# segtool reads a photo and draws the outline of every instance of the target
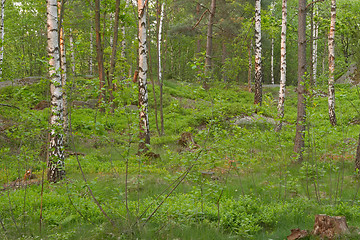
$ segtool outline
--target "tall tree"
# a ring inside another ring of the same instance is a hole
[[[6,0],[1,0],[1,15],[0,32],[0,38],[1,42],[0,53],[0,78],[2,78],[2,72],[3,72],[2,68],[4,52],[4,34],[5,36],[4,27],[5,9],[5,4]]]
[[[306,118],[305,93],[305,84],[306,62],[306,0],[299,0],[298,19],[298,80],[297,93],[298,97],[297,110],[297,115],[296,134],[294,144],[294,150],[298,155],[298,161],[302,162],[303,158],[302,154],[304,146],[305,122]]]
[[[255,87],[254,104],[258,104],[261,105],[262,101],[262,58],[261,54],[262,54],[261,33],[261,0],[255,0],[255,82]]]
[[[95,0],[95,25],[96,39],[97,59],[98,66],[99,82],[99,104],[103,101],[105,100],[105,76],[104,65],[103,50],[100,30],[100,0]]]
[[[206,51],[205,64],[205,75],[208,76],[212,67],[212,49],[213,27],[215,15],[216,7],[216,0],[212,0],[211,3],[209,18],[208,24],[207,35]]]
[[[287,0],[282,0],[282,19],[281,40],[281,55],[280,62],[281,66],[280,71],[280,88],[279,92],[278,113],[278,118],[280,119],[279,123],[276,128],[276,131],[280,131],[282,127],[282,120],[284,116],[284,106],[285,98],[286,76],[286,70],[287,66],[286,57],[286,42],[287,20]]]
[[[146,151],[147,149],[146,144],[150,144],[150,133],[149,129],[148,108],[148,102],[147,79],[147,70],[148,72],[147,57],[148,52],[147,49],[147,37],[146,32],[147,24],[146,17],[147,13],[146,4],[145,0],[138,0],[138,21],[139,19],[138,25],[139,31],[138,29],[139,51],[139,72],[138,76],[139,98],[139,103],[140,133],[139,135],[140,139],[139,147],[139,151]]]
[[[63,117],[64,139],[64,144],[67,144],[68,138],[69,125],[68,120],[68,115],[67,102],[66,91],[67,75],[66,54],[64,36],[64,30],[62,22],[63,22],[64,10],[64,4],[65,2],[66,1],[62,0],[58,2],[59,27],[59,37],[60,59],[61,79],[63,90]]]
[[[328,38],[329,56],[329,67],[328,94],[328,98],[329,116],[330,122],[334,127],[336,124],[335,103],[335,95],[334,80],[335,58],[335,35],[336,13],[336,0],[331,0],[331,18],[330,29]]]
[[[74,42],[73,37],[72,28],[69,28],[69,37],[70,51],[71,55],[72,71],[73,76],[77,75],[76,74],[76,68],[75,53]]]
[[[163,83],[162,72],[162,68],[161,57],[162,59],[161,53],[162,33],[162,28],[164,16],[165,7],[165,3],[162,3],[160,9],[160,15],[158,29],[158,37],[157,41],[158,43],[157,47],[158,53],[158,79],[160,91],[160,113],[161,131],[161,135],[165,134],[164,133],[164,125],[163,106]]]
[[[92,75],[93,75],[93,26],[91,26],[90,29],[90,43],[89,47],[90,51],[89,58],[89,74]],[[74,71],[75,73],[75,70]]]
[[[312,39],[312,62],[312,84],[315,85],[316,85],[317,79],[317,64],[318,58],[317,54],[318,48],[318,39],[319,27],[319,23],[313,16],[313,21],[312,26],[313,24]],[[318,12],[318,9],[316,4],[313,9],[314,14],[312,15],[317,16]]]
[[[57,0],[47,0],[47,28],[48,44],[49,66],[50,85],[51,101],[51,109],[50,124],[51,130],[50,134],[49,155],[47,164],[48,168],[47,177],[50,182],[56,182],[60,180],[65,176],[64,163],[63,136],[62,130],[63,110],[63,92],[60,71],[60,60],[58,36]]]

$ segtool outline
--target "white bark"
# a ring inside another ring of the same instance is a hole
[[[275,84],[274,79],[274,38],[272,38],[271,41],[271,83],[274,85]]]
[[[162,73],[161,56],[161,51],[162,33],[162,28],[164,13],[164,3],[162,3],[160,11],[161,12],[160,17],[159,25],[158,38],[158,70],[158,74],[159,82],[163,81],[162,80]]]
[[[70,33],[69,35],[70,49],[71,55],[72,69],[72,73],[74,77],[76,75],[76,71],[75,54],[74,44],[73,39],[72,30],[70,27],[69,32]]]
[[[329,79],[328,83],[329,87],[328,99],[329,113],[330,123],[334,126],[336,125],[335,104],[335,95],[334,80],[335,58],[335,34],[336,12],[336,0],[331,0],[331,19],[329,35],[328,39],[329,55]]]
[[[57,0],[47,0],[47,28],[48,44],[49,66],[50,66],[49,73],[50,77],[51,109],[50,126],[51,126],[48,164],[48,180],[52,182],[56,182],[64,177],[65,173],[64,168],[64,161],[63,138],[62,128],[63,112],[63,92],[60,71],[60,57],[59,53],[58,30],[57,7]]]
[[[313,29],[313,50],[312,55],[313,55],[312,59],[313,71],[312,76],[313,74],[313,79],[314,85],[316,85],[317,79],[317,70],[318,56],[317,52],[318,48],[318,38],[319,26],[319,22],[317,21],[312,25],[314,26]],[[315,15],[317,15],[318,11],[316,5],[314,7]]]
[[[139,149],[146,150],[146,144],[150,143],[149,123],[148,116],[148,102],[147,79],[147,70],[148,72],[147,57],[148,52],[147,47],[147,37],[146,33],[147,23],[146,19],[147,11],[145,3],[145,0],[138,0],[138,5],[139,33],[138,31],[139,37],[139,78],[138,82],[139,88],[139,107],[140,129],[140,140]]]
[[[91,25],[90,34],[90,47],[89,45],[90,50],[89,63],[89,74],[92,75],[93,75],[93,28]],[[75,68],[73,71],[75,72]]]
[[[281,40],[281,57],[280,62],[281,66],[280,71],[280,88],[279,92],[278,113],[278,117],[280,120],[278,125],[276,129],[278,131],[281,129],[282,125],[282,120],[284,116],[284,105],[285,99],[286,77],[286,70],[287,66],[286,61],[286,42],[287,20],[287,0],[282,0],[282,19]]]
[[[67,72],[66,63],[66,54],[64,38],[64,31],[63,26],[61,26],[60,31],[60,38],[59,36],[60,42],[60,46],[59,44],[60,50],[61,64],[60,69],[61,67],[61,77],[63,92],[63,127],[65,135],[64,136],[64,142],[66,143],[68,139],[67,135],[68,133],[68,128],[69,126],[68,121],[67,100],[66,93],[65,88],[66,90],[67,77],[66,70]],[[58,13],[60,17],[61,6],[61,2],[58,2]]]
[[[1,0],[1,16],[0,33],[1,44],[0,51],[0,78],[2,78],[2,66],[3,62],[4,44],[4,34],[5,36],[4,28],[5,8],[5,1],[7,0]]]
[[[255,89],[254,104],[260,104],[261,106],[262,100],[262,59],[261,52],[262,54],[261,35],[261,0],[255,0]]]

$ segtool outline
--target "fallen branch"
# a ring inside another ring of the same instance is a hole
[[[19,110],[21,109],[19,107],[7,104],[4,104],[0,103],[0,106],[4,106],[18,109]]]

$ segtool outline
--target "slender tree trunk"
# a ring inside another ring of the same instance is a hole
[[[0,79],[1,79],[3,74],[3,70],[2,65],[3,65],[4,47],[4,37],[5,33],[4,28],[5,8],[5,1],[7,0],[1,0],[1,15],[0,32],[1,45],[0,50]]]
[[[90,43],[89,47],[90,51],[89,62],[89,74],[92,75],[93,75],[93,26],[91,26],[90,29]]]
[[[359,137],[358,144],[356,153],[355,164],[355,172],[356,170],[359,175],[360,173],[360,135],[359,133]]]
[[[147,24],[146,17],[147,13],[146,4],[145,0],[138,0],[138,14],[139,24],[138,22],[139,29],[138,33],[139,35],[138,40],[139,38],[139,76],[138,80],[139,90],[139,103],[140,133],[139,135],[140,139],[139,148],[139,152],[147,150],[146,144],[150,144],[150,136],[148,114],[148,102],[147,79],[147,73],[148,69],[147,62],[147,39],[146,32]]]
[[[312,86],[316,85],[314,84],[313,71],[313,52],[314,38],[313,34],[314,30],[314,4],[311,5],[310,16],[310,51],[310,67],[309,71],[310,81],[310,85]]]
[[[116,63],[117,46],[118,40],[119,21],[120,9],[120,0],[116,0],[116,5],[114,21],[113,39],[112,42],[112,51],[110,59],[110,72],[108,82],[109,95],[110,97],[109,102],[111,102],[112,110],[113,113],[114,111],[114,104],[113,102],[114,98],[113,96],[114,86],[113,82],[114,78],[114,74]]]
[[[306,62],[306,0],[299,0],[298,23],[298,81],[297,92],[298,96],[297,113],[297,117],[296,134],[294,144],[294,152],[298,154],[298,160],[300,163],[303,159],[302,152],[303,152],[304,144],[305,126],[306,114],[305,97],[304,98],[305,91],[305,84]]]
[[[69,28],[69,38],[70,48],[71,56],[72,68],[72,72],[73,76],[76,76],[76,68],[75,55],[75,51],[73,37],[72,30],[73,29]]]
[[[65,145],[67,144],[69,137],[68,139],[69,127],[68,119],[67,100],[66,92],[67,74],[66,53],[65,47],[64,34],[64,29],[62,25],[62,20],[64,8],[64,1],[60,1],[62,2],[58,2],[58,14],[60,17],[59,35],[60,59],[61,78],[63,93],[63,122],[64,136],[63,140]]]
[[[252,67],[252,58],[251,49],[253,48],[252,39],[250,39],[248,45],[248,91],[251,92],[252,92],[251,84],[251,80],[252,76],[251,77]]]
[[[262,103],[262,61],[261,56],[262,52],[261,37],[261,0],[255,0],[255,89],[254,102],[255,106],[257,104],[261,105]]]
[[[223,64],[222,71],[222,77],[224,82],[226,83],[228,81],[225,69],[225,65],[227,57],[227,54],[225,41],[223,41],[222,46],[222,66]]]
[[[335,94],[334,81],[335,59],[335,34],[336,12],[336,0],[331,0],[331,19],[330,30],[328,39],[329,53],[329,77],[328,86],[329,90],[328,97],[329,115],[330,123],[334,126],[336,125],[335,102]]]
[[[317,20],[315,23],[314,21],[313,34],[312,32],[313,38],[313,46],[312,51],[313,49],[312,56],[313,54],[312,61],[312,77],[313,83],[316,87],[317,83],[317,66],[318,58],[317,54],[318,44],[318,38],[319,24]],[[318,13],[316,5],[315,5],[314,9],[315,13],[313,14],[317,15]]]
[[[49,72],[50,78],[51,108],[50,125],[51,129],[50,133],[49,154],[48,163],[47,161],[48,170],[47,177],[50,182],[56,182],[60,180],[65,176],[64,163],[63,136],[62,128],[63,112],[63,92],[60,71],[60,60],[58,36],[57,7],[57,0],[47,0],[47,26],[48,45],[49,65],[50,67]]]
[[[212,29],[214,22],[216,7],[216,0],[211,0],[211,5],[209,17],[207,35],[206,53],[205,64],[205,74],[208,78],[212,67],[212,45],[213,31]]]
[[[162,57],[161,53],[162,33],[162,28],[164,15],[165,7],[165,3],[162,3],[161,6],[160,10],[160,14],[158,30],[158,49],[157,47],[158,53],[158,79],[160,90],[160,113],[161,131],[161,135],[164,135],[164,126],[163,107],[163,87],[162,68],[162,63],[161,61]]]
[[[281,65],[280,72],[280,85],[279,96],[278,109],[278,113],[279,123],[276,128],[276,131],[280,131],[282,127],[282,120],[284,116],[284,105],[285,99],[286,77],[286,71],[287,67],[286,56],[286,48],[287,16],[287,0],[282,0],[282,19],[281,40],[281,57],[280,61]]]
[[[274,78],[274,38],[271,38],[271,82],[274,86],[275,83]]]
[[[100,0],[95,0],[95,26],[96,38],[97,58],[98,67],[99,81],[99,106],[103,100],[104,102],[105,100],[105,75],[103,59],[103,53],[101,37],[100,28]]]

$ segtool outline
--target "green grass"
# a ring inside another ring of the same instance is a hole
[[[296,163],[293,150],[296,116],[296,94],[293,87],[289,87],[286,101],[285,116],[286,125],[280,133],[273,132],[274,126],[268,123],[257,123],[235,126],[229,120],[236,116],[249,116],[257,110],[258,114],[276,119],[277,88],[265,88],[262,107],[252,105],[253,95],[237,86],[214,83],[208,92],[199,85],[184,82],[166,81],[164,89],[164,110],[165,136],[158,136],[155,126],[154,102],[150,100],[151,151],[160,154],[160,158],[150,158],[137,155],[138,139],[138,113],[128,105],[136,104],[136,88],[132,86],[115,93],[117,106],[114,114],[87,108],[73,108],[71,113],[74,144],[69,144],[68,148],[86,155],[78,157],[88,182],[84,182],[75,155],[66,159],[67,180],[57,184],[44,183],[43,202],[43,219],[41,233],[39,224],[41,195],[41,184],[0,192],[0,218],[4,228],[0,228],[0,238],[7,239],[213,239],[285,239],[293,228],[312,230],[315,214],[345,215],[349,225],[355,227],[360,225],[360,213],[358,197],[359,179],[354,175],[353,164],[360,126],[348,123],[360,117],[354,107],[360,104],[357,90],[348,86],[336,85],[338,126],[332,128],[328,120],[326,97],[316,96],[308,97],[306,138],[303,163]],[[18,106],[22,109],[2,108],[1,117],[8,126],[0,134],[0,183],[4,184],[22,177],[26,169],[31,168],[40,179],[44,165],[41,153],[45,146],[49,109],[38,111],[29,109],[42,100],[46,99],[44,82],[33,86],[0,89],[0,101]],[[92,99],[96,93],[94,80],[78,79],[78,90],[73,93],[73,99],[83,100]],[[184,131],[192,132],[199,149],[185,149],[177,143]],[[114,228],[95,204],[87,186],[91,188],[95,197],[115,224]],[[180,185],[165,199],[180,177],[191,166],[191,171]],[[125,191],[125,176],[126,162],[128,166],[127,202]],[[353,234],[348,239],[359,237]],[[145,222],[151,213],[155,214]],[[151,98],[153,89],[149,88]],[[327,89],[321,87],[315,91]],[[164,199],[162,206],[156,209]],[[166,189],[165,194],[158,196]]]

